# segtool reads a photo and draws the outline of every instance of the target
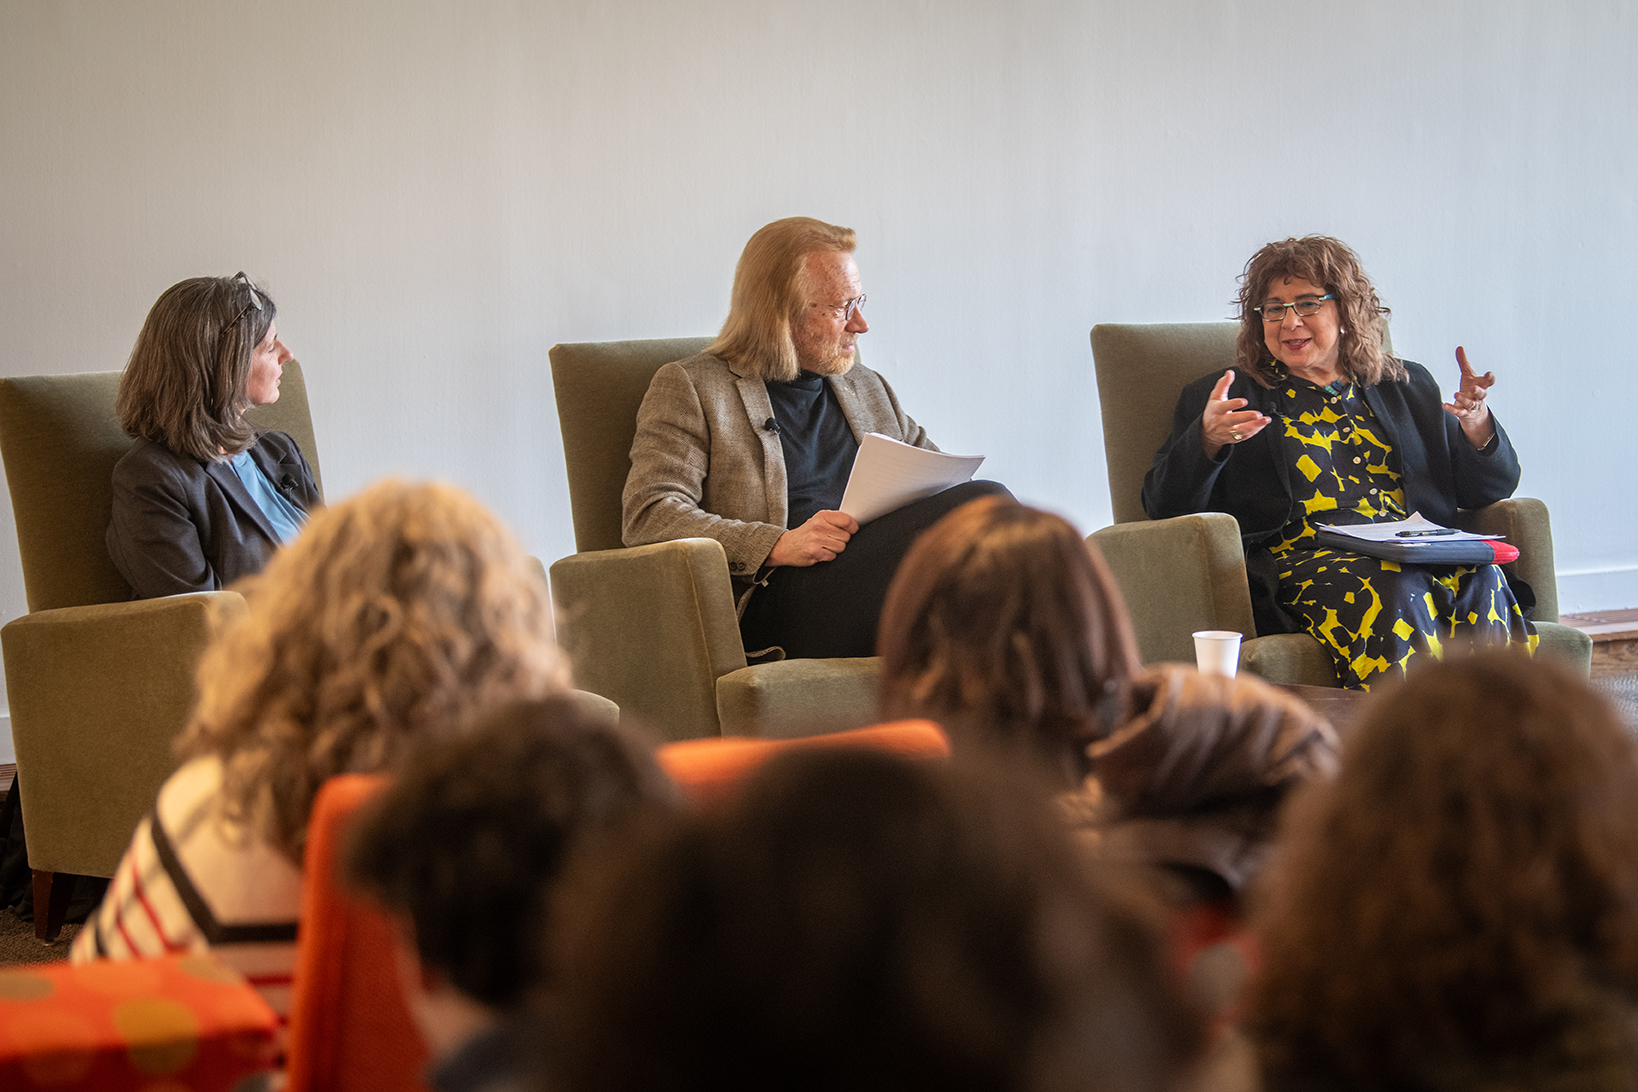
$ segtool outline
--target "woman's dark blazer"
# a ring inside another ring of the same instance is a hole
[[[1300,622],[1277,605],[1278,568],[1268,548],[1293,516],[1295,504],[1280,427],[1282,387],[1264,388],[1238,370],[1228,397],[1248,399],[1247,408],[1275,418],[1275,422],[1240,444],[1225,445],[1214,460],[1205,456],[1200,420],[1221,371],[1203,377],[1184,388],[1175,409],[1172,433],[1145,478],[1142,497],[1146,514],[1156,519],[1200,512],[1225,512],[1237,518],[1245,549],[1257,633],[1301,632]],[[1442,409],[1443,397],[1435,380],[1422,365],[1404,360],[1407,378],[1366,387],[1362,395],[1381,425],[1392,448],[1409,510],[1447,527],[1454,524],[1457,509],[1478,508],[1510,496],[1518,485],[1521,467],[1508,437],[1495,417],[1496,437],[1481,451],[1468,443],[1455,417]],[[1521,580],[1509,579],[1521,607],[1534,606],[1534,594]]]
[[[206,462],[176,454],[160,444],[140,437],[116,465],[113,475],[113,509],[105,540],[112,560],[133,590],[133,598],[144,599],[180,593],[220,590],[242,577],[259,571],[280,543],[273,528],[226,459]],[[309,467],[294,440],[286,432],[260,432],[250,450],[252,459],[284,497],[300,510],[310,512],[322,503]]]

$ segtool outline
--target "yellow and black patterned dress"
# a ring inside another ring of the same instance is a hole
[[[1272,550],[1279,564],[1279,600],[1327,650],[1345,687],[1367,690],[1383,672],[1403,673],[1409,658],[1423,652],[1439,656],[1450,641],[1523,645],[1533,652],[1539,639],[1521,611],[1498,565],[1408,565],[1315,546],[1315,524],[1341,525],[1400,520],[1409,515],[1393,454],[1372,411],[1351,382],[1339,381],[1323,388],[1297,377],[1281,377],[1284,411],[1269,428],[1282,428],[1297,509]]]

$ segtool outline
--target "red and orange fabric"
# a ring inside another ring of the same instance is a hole
[[[0,970],[0,1088],[22,1090],[168,1090],[228,1092],[253,1073],[271,1068],[275,1061],[278,1020],[271,1008],[240,974],[209,953],[192,953],[132,961],[11,966]]]

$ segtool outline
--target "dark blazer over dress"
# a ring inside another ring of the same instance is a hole
[[[219,590],[262,568],[280,543],[273,527],[226,459],[203,461],[174,453],[162,444],[140,437],[114,469],[112,518],[105,537],[110,556],[138,600],[182,593]],[[310,513],[322,503],[311,470],[295,442],[286,432],[260,432],[249,452],[252,460],[278,491],[299,510]]]
[[[1185,387],[1177,402],[1171,437],[1158,453],[1144,483],[1142,498],[1146,514],[1157,519],[1201,512],[1225,512],[1237,518],[1244,545],[1257,633],[1301,632],[1302,624],[1278,604],[1278,564],[1266,546],[1278,543],[1282,529],[1296,516],[1289,458],[1284,447],[1281,384],[1266,390],[1240,369],[1230,387],[1228,398],[1247,398],[1247,408],[1273,418],[1275,422],[1241,443],[1225,445],[1214,460],[1205,455],[1200,419],[1221,371],[1204,376]],[[1466,439],[1456,418],[1443,409],[1444,400],[1436,381],[1422,365],[1406,360],[1407,378],[1362,388],[1362,394],[1392,446],[1408,509],[1440,525],[1454,526],[1457,510],[1479,508],[1511,496],[1520,480],[1517,453],[1494,414],[1495,437],[1482,451]],[[1533,607],[1535,596],[1525,583],[1510,576],[1508,581],[1522,609]]]

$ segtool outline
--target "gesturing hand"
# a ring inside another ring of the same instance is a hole
[[[1461,375],[1460,385],[1451,402],[1442,404],[1445,410],[1455,416],[1470,443],[1479,448],[1486,446],[1494,435],[1494,428],[1486,402],[1487,390],[1496,382],[1492,371],[1479,376],[1472,370],[1464,348],[1457,346],[1456,357]]]
[[[1226,397],[1235,376],[1234,370],[1227,370],[1211,392],[1201,419],[1203,444],[1208,457],[1215,458],[1223,446],[1241,442],[1254,436],[1271,423],[1272,419],[1258,411],[1243,409],[1249,404],[1247,399]]]
[[[825,510],[817,513],[802,525],[784,532],[776,542],[768,558],[768,565],[804,567],[833,559],[844,550],[851,537],[858,529],[858,523],[854,518],[839,511]]]

